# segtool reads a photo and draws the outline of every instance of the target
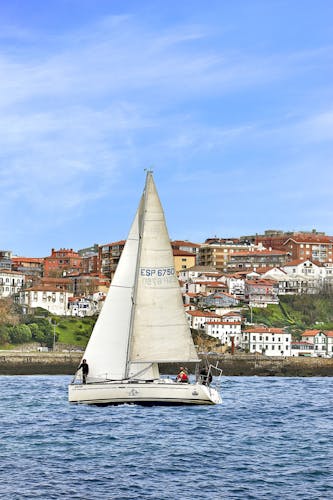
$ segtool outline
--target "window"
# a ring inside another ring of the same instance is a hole
[[[272,344],[271,349],[274,350],[275,348],[274,344],[273,346]]]

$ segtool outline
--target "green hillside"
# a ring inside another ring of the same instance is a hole
[[[69,318],[65,317],[65,318],[54,317],[54,321],[56,322],[56,326],[57,342],[65,344],[74,345],[78,346],[85,347],[89,338],[97,318],[93,317],[78,318],[74,317]]]
[[[252,322],[258,324],[263,324],[270,327],[288,327],[289,331],[297,337],[306,329],[314,329],[333,330],[333,297],[325,297],[317,295],[299,295],[295,296],[280,296],[280,305],[270,305],[266,308],[252,308]],[[251,311],[246,309],[246,317],[247,321],[251,322]]]

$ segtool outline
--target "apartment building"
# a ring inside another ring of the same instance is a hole
[[[308,260],[317,261],[321,263],[333,263],[333,237],[319,234],[296,234],[293,236],[288,238],[283,245],[284,250],[290,254],[292,260]]]
[[[67,273],[80,272],[82,268],[82,258],[80,254],[72,249],[62,248],[58,250],[52,249],[51,252],[51,256],[45,257],[44,260],[44,277],[56,277],[65,276]]]
[[[12,270],[15,271],[20,272],[24,274],[32,279],[42,277],[43,273],[44,263],[44,258],[25,257],[15,256],[11,258],[12,262]]]
[[[267,249],[262,247],[256,248],[252,247],[245,251],[237,252],[232,253],[227,264],[227,272],[231,273],[244,270],[248,270],[267,267],[282,266],[288,261],[289,255],[287,251],[275,250],[271,248]]]
[[[248,243],[242,242],[237,239],[209,239],[203,244],[201,246],[199,250],[199,266],[210,266],[222,271],[227,272],[227,265],[232,255],[236,252],[247,251],[250,247]]]

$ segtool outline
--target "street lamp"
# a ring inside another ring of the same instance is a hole
[[[56,335],[56,324],[54,321],[53,326],[53,352],[55,351]]]

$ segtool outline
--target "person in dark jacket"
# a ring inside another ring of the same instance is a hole
[[[203,385],[207,385],[209,386],[212,381],[212,376],[211,372],[207,366],[203,366],[200,371],[200,377]]]
[[[89,367],[87,363],[86,359],[83,359],[79,367],[78,366],[78,370],[82,369],[82,380],[83,384],[87,384],[86,383],[87,376],[89,372]]]

